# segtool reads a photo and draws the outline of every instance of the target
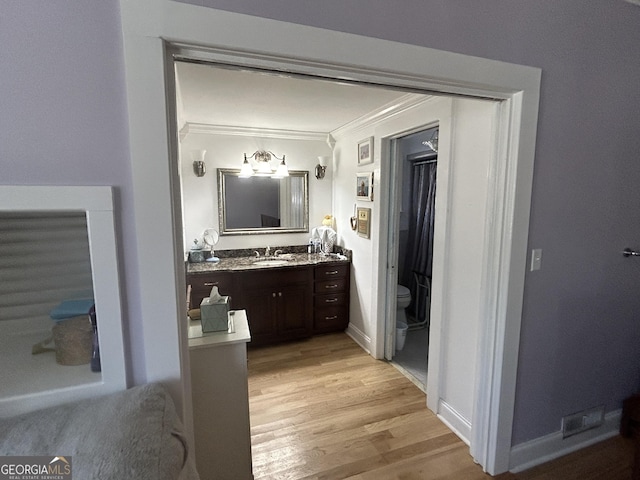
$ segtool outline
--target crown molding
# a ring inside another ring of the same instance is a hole
[[[219,125],[190,122],[186,122],[179,132],[179,137],[181,142],[190,134],[225,135],[268,138],[274,138],[292,140],[319,141],[326,141],[331,146],[331,140],[335,144],[335,139],[348,132],[369,127],[379,122],[404,113],[409,110],[430,101],[437,97],[429,96],[425,98],[425,94],[416,94],[410,93],[397,100],[382,106],[340,127],[329,133],[279,129],[272,129],[253,127]]]
[[[432,101],[438,97],[432,96],[426,96],[423,94],[417,94],[411,93],[405,95],[394,101],[384,105],[330,132],[330,137],[338,138],[348,133],[373,126],[383,120],[387,120],[392,117],[402,114],[427,102]]]
[[[292,140],[321,141],[326,141],[327,137],[327,132],[312,132],[292,130],[274,129],[251,127],[231,126],[186,122],[184,126],[180,131],[180,139],[182,140],[189,134],[227,135],[268,138],[274,138]]]

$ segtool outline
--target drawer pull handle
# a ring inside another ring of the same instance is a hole
[[[325,272],[325,275],[335,275],[339,273],[338,271],[329,271]]]
[[[204,286],[215,286],[219,285],[219,282],[206,282],[205,281]]]
[[[330,299],[326,299],[325,302],[328,303],[334,303],[338,301],[338,299],[337,298],[334,298]]]
[[[335,284],[331,285],[326,285],[325,288],[327,289],[331,289],[338,288],[339,285]]]
[[[334,320],[338,318],[338,316],[336,315],[332,316],[327,316],[326,315],[325,320]]]

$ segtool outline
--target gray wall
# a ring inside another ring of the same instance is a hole
[[[530,233],[530,248],[544,248],[543,269],[527,274],[513,444],[559,430],[560,416],[604,402],[609,410],[619,408],[623,397],[640,388],[640,329],[639,260],[623,258],[619,252],[626,246],[640,247],[640,161],[640,135],[636,132],[640,123],[640,53],[640,8],[618,0],[543,0],[524,2],[497,0],[490,2],[404,0],[400,1],[342,0],[258,2],[247,0],[207,0],[212,7],[539,67],[543,70],[540,114]],[[18,2],[2,0],[0,22],[2,107],[0,111],[0,184],[108,184],[117,186],[116,214],[123,278],[122,287],[127,350],[134,383],[145,381],[135,259],[135,222],[133,211],[119,5],[116,0],[78,0],[74,2],[25,0]]]
[[[135,265],[135,224],[133,216],[132,182],[130,169],[127,113],[121,26],[117,0],[98,2],[90,0],[44,2],[35,0],[17,2],[0,0],[0,89],[0,185],[115,185],[115,214],[121,264],[121,289],[126,351],[132,371],[128,373],[134,383],[145,382],[144,360],[137,289],[137,269]]]
[[[410,0],[393,1],[349,0],[256,2],[249,0],[197,0],[187,2],[237,12],[538,67],[542,69],[541,100],[529,243],[531,248],[543,248],[543,270],[528,273],[526,281],[513,443],[517,444],[559,430],[561,416],[604,402],[608,411],[620,408],[622,399],[640,388],[640,299],[637,286],[640,278],[640,260],[624,259],[619,253],[627,244],[640,249],[640,136],[637,129],[640,124],[640,8],[620,0],[540,0],[536,1]]]

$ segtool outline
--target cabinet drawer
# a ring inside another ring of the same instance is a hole
[[[192,274],[187,277],[187,283],[191,285],[191,308],[199,308],[201,302],[203,298],[208,297],[213,286],[217,286],[221,295],[229,295],[233,297],[233,279],[230,273],[217,273],[215,274]]]
[[[310,272],[308,267],[294,267],[296,268],[271,269],[260,271],[250,271],[238,273],[240,284],[244,288],[250,289],[253,288],[276,288],[288,285],[302,284],[310,282]]]
[[[350,265],[348,264],[339,264],[337,265],[333,265],[317,266],[315,269],[315,276],[314,278],[316,282],[321,281],[337,278],[344,278],[348,276]]]
[[[340,306],[325,307],[315,310],[314,315],[314,333],[319,333],[343,330],[347,328],[349,319],[349,314],[348,305]]]
[[[348,297],[346,293],[337,293],[339,294],[321,295],[316,295],[314,298],[314,309],[332,306],[343,306],[347,304]]]
[[[348,278],[335,278],[335,279],[324,281],[316,281],[314,285],[314,292],[318,294],[341,293],[346,291],[348,286]]]

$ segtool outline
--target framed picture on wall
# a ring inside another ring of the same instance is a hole
[[[358,207],[357,210],[357,234],[361,237],[366,238],[370,238],[370,225],[371,209]]]
[[[373,172],[361,172],[356,174],[356,196],[358,200],[373,201]]]
[[[358,166],[373,163],[373,136],[363,140],[358,143]]]

